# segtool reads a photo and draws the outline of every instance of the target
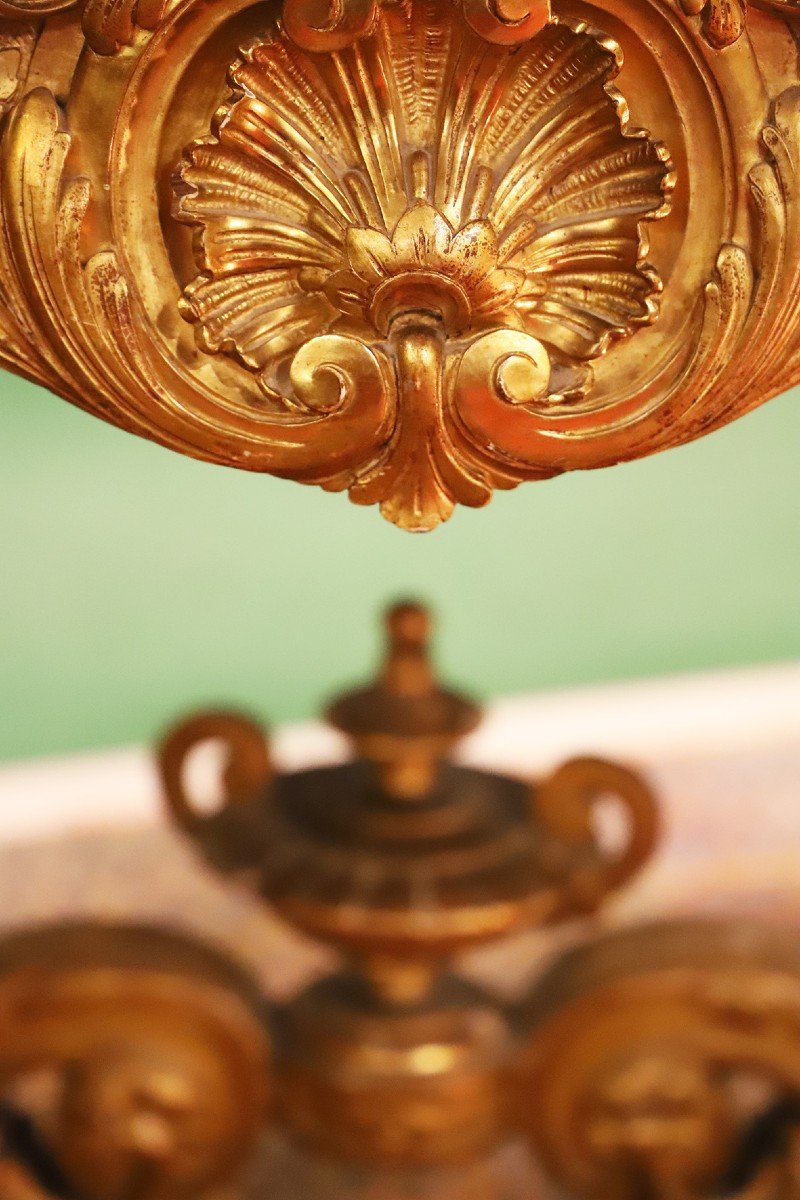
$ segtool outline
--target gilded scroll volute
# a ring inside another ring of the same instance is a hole
[[[4,1200],[38,1200],[39,1195],[78,1195],[93,1200],[135,1195],[138,1200],[174,1200],[205,1195],[235,1175],[251,1152],[268,1113],[270,1052],[261,999],[252,980],[216,952],[182,935],[131,925],[91,925],[64,923],[7,936],[0,945],[0,1087],[7,1103],[21,1088],[34,1119],[30,1138],[40,1136],[62,1181],[41,1192],[14,1164],[4,1162],[5,1148],[0,1148],[0,1186]]]
[[[721,921],[683,921],[624,929],[570,952],[536,984],[517,1012],[517,1027],[524,1046],[512,1070],[521,1131],[531,1137],[549,1171],[570,1196],[631,1200],[644,1194],[700,1200],[723,1196],[748,1200],[793,1200],[798,1194],[797,1123],[798,1059],[786,1048],[798,1029],[798,950],[795,937],[775,927],[752,925],[740,918]]]
[[[723,424],[791,384],[798,373],[797,157],[799,96],[793,0],[741,4],[616,0],[518,4],[505,0],[411,0],[389,5],[355,0],[332,7],[289,1],[283,11],[242,0],[202,4],[61,4],[58,11],[0,3],[0,101],[8,110],[0,145],[0,357],[3,363],[106,419],[191,455],[347,492],[406,529],[431,529],[460,505],[482,506],[496,490],[574,469],[600,467],[681,443]]]

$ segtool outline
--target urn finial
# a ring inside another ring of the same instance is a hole
[[[417,601],[405,601],[394,605],[386,613],[384,619],[387,643],[384,662],[377,681],[337,698],[328,710],[328,720],[354,741],[358,755],[377,764],[381,785],[393,798],[413,800],[429,793],[435,781],[438,765],[457,741],[475,728],[481,717],[480,707],[464,695],[447,689],[438,682],[429,655],[432,618],[428,609]]]

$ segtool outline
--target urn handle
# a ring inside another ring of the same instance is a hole
[[[573,881],[573,891],[583,905],[591,909],[601,902],[605,895],[626,883],[649,859],[657,843],[659,832],[658,806],[653,792],[641,776],[622,765],[591,757],[581,757],[569,761],[560,767],[539,786],[535,794],[536,813],[550,832],[570,844],[579,844],[597,840],[595,822],[598,805],[609,799],[621,805],[628,819],[628,834],[621,848],[601,854],[601,862],[585,871],[579,869]]]
[[[180,723],[165,736],[157,750],[157,761],[168,807],[178,825],[192,834],[208,819],[186,785],[186,769],[191,753],[203,744],[218,743],[224,747],[225,759],[221,772],[222,812],[251,801],[273,775],[268,741],[264,729],[255,720],[233,712],[213,711],[198,714]]]

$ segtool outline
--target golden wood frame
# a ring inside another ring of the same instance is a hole
[[[800,379],[798,147],[800,92],[798,0],[552,0],[338,0],[287,0],[283,11],[261,0],[0,0],[0,103],[7,111],[0,147],[0,362],[111,422],[190,455],[342,490],[407,529],[431,529],[460,504],[483,505],[497,487],[632,459],[697,437],[746,412]]]

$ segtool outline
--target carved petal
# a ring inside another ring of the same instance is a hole
[[[483,281],[474,288],[473,297],[473,315],[496,312],[501,313],[512,306],[517,295],[525,282],[525,272],[509,268],[498,268],[490,273]]]
[[[401,269],[411,269],[422,264],[445,269],[444,258],[450,249],[453,234],[450,225],[436,209],[429,205],[417,205],[406,212],[397,223],[392,240],[397,253],[398,264]]]
[[[394,246],[386,235],[374,229],[348,229],[345,244],[349,261],[353,272],[368,285],[375,286],[388,276],[394,274],[398,269],[398,256]]]
[[[341,312],[349,315],[362,316],[366,289],[361,278],[352,271],[344,270],[330,275],[324,285],[324,290],[332,306]]]
[[[497,264],[499,253],[497,235],[490,223],[483,220],[476,220],[464,225],[454,237],[452,245],[452,254],[466,264],[471,264],[482,276],[489,269]]]

